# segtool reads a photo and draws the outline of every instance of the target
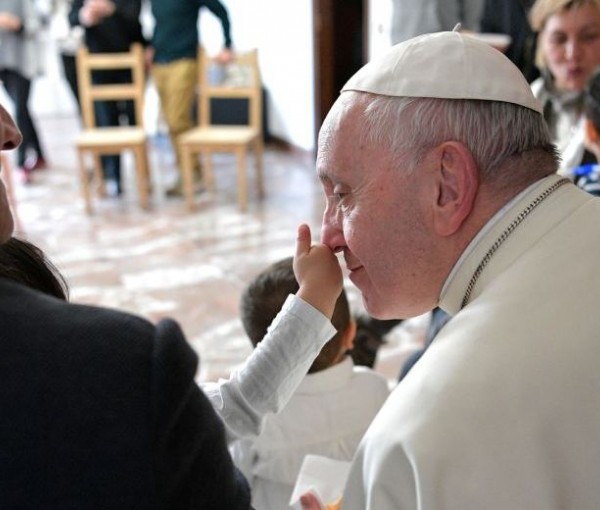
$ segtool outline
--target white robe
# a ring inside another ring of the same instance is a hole
[[[469,303],[460,310],[472,274],[496,240],[523,210],[560,177],[550,176],[531,188],[478,240],[445,287],[439,306],[454,315],[421,359],[392,394],[366,434],[355,457],[344,494],[342,510],[595,510],[600,508],[600,315],[597,310],[600,298],[600,200],[567,183],[543,200],[497,249],[475,285]]]

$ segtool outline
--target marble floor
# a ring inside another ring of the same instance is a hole
[[[182,198],[167,198],[164,191],[177,176],[167,136],[157,135],[152,138],[150,160],[154,187],[150,211],[138,208],[131,158],[124,160],[124,193],[122,197],[97,200],[94,216],[85,215],[80,193],[73,139],[79,128],[78,118],[68,115],[39,117],[37,121],[50,164],[50,169],[36,172],[32,184],[22,184],[14,167],[13,172],[17,233],[42,247],[68,280],[71,301],[120,308],[156,321],[163,317],[173,317],[180,323],[188,339],[202,359],[198,380],[213,380],[226,375],[252,352],[238,318],[238,302],[242,290],[252,277],[270,263],[293,253],[296,227],[301,222],[309,223],[317,240],[324,202],[314,169],[314,155],[268,147],[265,156],[265,197],[260,201],[254,192],[253,165],[249,164],[251,193],[248,211],[241,214],[236,201],[235,161],[233,156],[220,155],[215,163],[216,190],[214,194],[202,193],[197,196],[198,206],[194,213],[187,212]],[[355,289],[349,285],[350,302],[357,313],[361,311],[360,299]],[[397,357],[381,364],[393,379],[397,373]],[[412,334],[391,344],[400,346],[403,353],[414,344]]]

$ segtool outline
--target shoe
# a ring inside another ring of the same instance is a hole
[[[174,185],[166,190],[166,196],[169,197],[182,197],[183,195],[183,189],[181,181],[178,180]]]
[[[122,194],[122,188],[120,183],[114,180],[107,180],[106,179],[105,184],[107,195],[111,198],[117,198],[121,196]]]
[[[46,169],[48,165],[43,157],[39,156],[32,156],[27,158],[22,168],[32,171]]]

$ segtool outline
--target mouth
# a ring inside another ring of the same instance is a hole
[[[576,78],[578,78],[584,74],[584,72],[582,68],[578,67],[573,67],[575,68],[571,68],[567,69],[567,74],[571,79]]]

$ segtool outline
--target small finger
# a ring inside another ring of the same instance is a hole
[[[296,249],[296,256],[307,253],[310,249],[311,245],[311,234],[310,227],[306,224],[301,224],[298,228],[297,232]]]

